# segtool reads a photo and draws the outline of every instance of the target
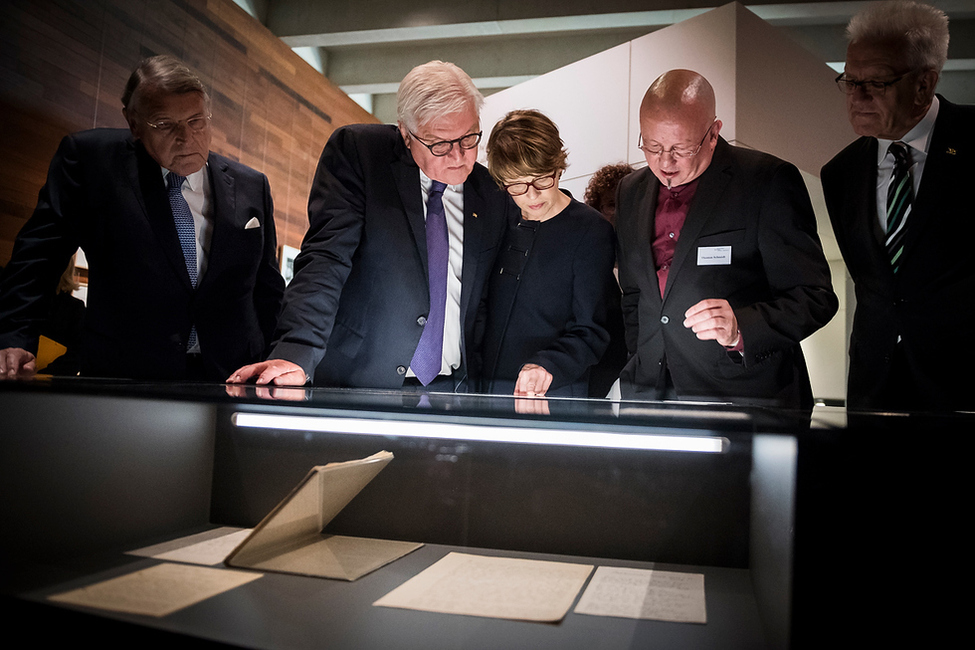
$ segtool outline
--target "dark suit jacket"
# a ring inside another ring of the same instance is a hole
[[[763,153],[734,147],[720,139],[709,167],[703,173],[679,237],[665,292],[661,300],[651,246],[659,182],[648,168],[629,175],[619,185],[617,208],[619,267],[627,345],[631,357],[621,375],[623,396],[655,398],[664,384],[664,370],[668,367],[678,395],[789,406],[812,406],[812,393],[799,342],[828,322],[839,305],[830,285],[830,274],[816,230],[816,220],[801,176],[793,165]],[[700,341],[683,323],[685,310],[706,298],[726,298],[735,311],[744,343],[743,355],[730,354],[715,341]],[[699,265],[699,249],[716,246],[731,246],[730,265]]]
[[[836,238],[855,285],[857,303],[850,345],[848,405],[854,408],[891,408],[975,409],[975,385],[970,376],[975,363],[975,264],[972,259],[972,247],[975,240],[975,202],[972,189],[975,171],[975,106],[957,106],[939,97],[940,106],[918,192],[909,217],[899,272],[894,276],[880,240],[876,201],[877,175],[877,139],[861,136],[824,166],[821,175],[826,201]],[[891,383],[905,380],[892,375],[892,363],[899,336],[902,342],[900,351],[916,395],[913,403],[892,403],[887,392]]]
[[[268,348],[283,292],[283,282],[276,266],[276,240],[269,186],[263,174],[211,152],[209,158],[213,229],[206,271],[195,290],[190,283],[160,168],[126,130],[99,129],[65,136],[53,160],[35,212],[17,237],[12,258],[0,284],[0,348],[19,347],[36,352],[38,324],[72,253],[81,245],[89,263],[89,286],[83,340],[82,375],[174,380],[186,376],[185,343],[195,323],[207,377],[220,382],[243,364],[258,361]],[[260,227],[245,229],[245,225],[255,217]]]
[[[271,358],[283,358],[298,364],[320,385],[387,388],[401,388],[429,311],[425,223],[419,169],[394,125],[350,125],[334,131],[323,151],[309,198],[309,228],[295,263],[295,277],[289,285]],[[473,330],[480,300],[513,205],[481,165],[476,165],[464,185],[464,234],[461,309],[462,368],[455,372],[459,391],[469,390],[475,385],[465,381],[476,344]]]
[[[613,312],[619,312],[619,290],[613,271],[615,256],[615,237],[612,226],[594,209],[574,200],[561,213],[544,222],[519,221],[510,227],[489,284],[483,351],[486,392],[511,395],[522,365],[529,363],[540,365],[554,376],[547,396],[589,397],[589,371],[603,356],[610,342],[610,323]]]

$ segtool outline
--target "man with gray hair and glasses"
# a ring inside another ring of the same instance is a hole
[[[968,375],[975,366],[975,265],[971,261],[975,229],[971,188],[975,173],[975,107],[955,105],[934,93],[949,50],[948,19],[942,11],[919,2],[875,2],[853,17],[847,28],[848,47],[844,72],[836,80],[846,97],[849,119],[859,138],[823,167],[821,177],[835,235],[855,286],[857,306],[851,338],[847,404],[849,408],[891,410],[968,410],[975,407],[975,391]]]
[[[353,124],[334,131],[324,149],[312,187],[308,207],[310,225],[295,263],[295,276],[288,288],[272,353],[267,361],[243,367],[228,378],[233,384],[253,380],[260,385],[301,385],[313,377],[315,385],[465,392],[475,386],[475,319],[487,278],[493,266],[513,205],[475,158],[482,133],[478,116],[484,99],[467,74],[453,64],[435,61],[414,68],[401,82],[398,93],[398,125]]]
[[[211,136],[210,98],[200,78],[174,56],[160,55],[143,60],[131,74],[121,99],[128,129],[95,129],[66,136],[54,157],[34,213],[17,236],[11,261],[0,278],[0,378],[29,377],[35,372],[38,330],[68,260],[80,246],[87,257],[89,274],[88,295],[81,346],[81,375],[140,379],[221,381],[234,368],[263,358],[270,342],[285,285],[276,264],[276,237],[269,183],[262,173],[209,151]]]

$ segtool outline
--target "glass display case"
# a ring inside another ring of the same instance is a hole
[[[818,407],[811,412],[788,412],[719,404],[553,399],[329,389],[290,389],[82,380],[37,381],[0,384],[0,473],[3,477],[3,593],[7,610],[46,623],[30,633],[73,639],[90,634],[140,641],[151,637],[252,647],[431,648],[770,648],[803,647],[833,638],[834,624],[891,611],[882,598],[890,584],[908,590],[911,580],[891,579],[890,564],[912,552],[952,549],[934,512],[968,493],[955,467],[961,456],[917,441],[967,442],[972,415],[847,414],[842,408]],[[225,526],[252,528],[316,465],[362,458],[381,450],[392,452],[395,459],[325,528],[328,533],[424,543],[422,548],[354,582],[267,573],[261,578],[161,618],[54,604],[47,597],[160,563],[125,551]],[[581,615],[572,610],[556,625],[375,607],[372,603],[452,551],[704,574],[707,622],[700,624]]]

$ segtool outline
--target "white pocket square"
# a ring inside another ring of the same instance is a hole
[[[247,229],[260,228],[260,223],[257,217],[252,217],[246,224],[244,227],[245,231]]]

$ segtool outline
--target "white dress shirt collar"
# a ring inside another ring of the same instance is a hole
[[[186,185],[191,191],[196,192],[205,191],[204,188],[205,179],[208,163],[205,163],[201,169],[185,177],[186,179]],[[163,178],[168,188],[168,175],[171,171],[160,165]]]
[[[434,181],[430,178],[420,169],[421,188],[422,188],[424,195],[424,199],[428,193]],[[453,185],[447,185],[445,191],[458,192],[463,193],[464,183]]]
[[[916,152],[926,155],[930,144],[930,137],[933,131],[939,110],[939,98],[935,96],[930,107],[923,118],[903,137],[896,141],[903,142]],[[878,138],[878,167],[888,154],[888,149],[893,140]]]

